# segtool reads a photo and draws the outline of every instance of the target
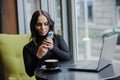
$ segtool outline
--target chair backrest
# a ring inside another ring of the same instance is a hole
[[[33,78],[30,77],[26,74],[23,60],[23,46],[28,43],[30,38],[30,34],[0,34],[0,57],[6,72],[8,77],[8,80],[35,80],[34,76]]]

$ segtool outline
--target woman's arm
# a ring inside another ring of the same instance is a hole
[[[23,56],[25,67],[26,72],[31,78],[34,74],[35,69],[39,66],[40,62],[40,60],[35,56],[35,52],[31,51],[33,50],[29,48],[31,47],[25,46],[23,49]]]
[[[72,59],[71,58],[71,53],[65,41],[62,37],[63,36],[57,35],[56,38],[57,42],[56,40],[56,43],[54,43],[54,48],[53,46],[52,52],[58,56],[59,60],[64,61]],[[57,46],[56,47],[56,45],[57,45]]]

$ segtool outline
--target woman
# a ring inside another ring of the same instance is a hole
[[[50,17],[49,13],[45,12],[47,11],[39,10],[41,11],[35,11],[32,16],[30,24],[31,36],[31,41],[27,44],[24,46],[23,51],[23,55],[24,61],[26,72],[29,76],[33,76],[34,74],[35,69],[41,66],[42,62],[46,59],[58,59],[60,61],[66,61],[71,59],[71,55],[69,50],[64,40],[60,35],[56,34],[55,33],[52,39],[46,38],[49,31],[54,31],[54,22]]]

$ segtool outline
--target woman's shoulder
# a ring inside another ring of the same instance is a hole
[[[55,38],[54,36],[55,40],[59,41],[63,41],[63,37],[59,34],[55,34]]]
[[[33,41],[29,41],[31,42],[26,43],[24,47],[29,47],[34,46],[34,42]]]
[[[61,38],[63,37],[59,34],[55,34],[55,38]]]

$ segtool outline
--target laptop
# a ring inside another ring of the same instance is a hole
[[[98,72],[107,67],[111,64],[113,57],[115,48],[117,41],[118,34],[114,34],[114,35],[108,37],[104,37],[102,44],[101,52],[100,55],[99,60],[93,61],[89,62],[91,61],[86,61],[81,64],[79,63],[80,64],[75,64],[67,68],[70,70],[75,71],[83,71],[94,72]]]

